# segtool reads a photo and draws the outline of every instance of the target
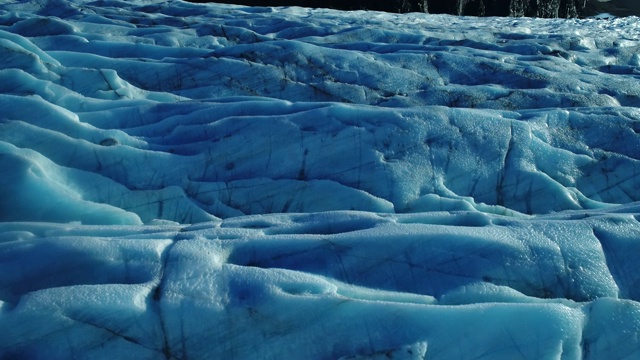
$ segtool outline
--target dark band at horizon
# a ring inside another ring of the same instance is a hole
[[[640,3],[633,0],[611,0],[602,2],[597,0],[480,0],[455,0],[451,1],[433,0],[219,0],[215,1],[205,0],[186,0],[191,2],[202,3],[212,2],[252,6],[297,6],[315,8],[329,8],[341,10],[369,10],[399,13],[420,12],[438,14],[442,13],[447,14],[467,16],[518,16],[552,18],[556,17],[569,18],[589,17],[603,13],[607,13],[617,16],[640,16]]]

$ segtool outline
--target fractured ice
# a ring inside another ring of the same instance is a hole
[[[445,15],[409,14],[191,4],[179,1],[19,1],[0,5],[0,334],[0,358],[171,358],[298,358],[302,359],[421,358],[634,358],[640,355],[640,276],[634,256],[640,251],[640,23],[636,17],[601,20],[454,17]]]

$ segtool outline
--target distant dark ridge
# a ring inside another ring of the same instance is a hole
[[[593,16],[602,13],[608,13],[618,17],[634,15],[640,16],[640,0],[611,0],[607,1],[589,0],[323,0],[221,0],[217,1],[203,0],[186,0],[193,2],[202,3],[213,2],[253,6],[298,6],[314,8],[328,8],[344,10],[372,10],[399,13],[415,12],[442,13],[457,15],[480,16],[518,16],[551,18],[556,17],[572,18]]]
[[[603,13],[608,13],[617,17],[632,16],[640,16],[640,0],[612,0],[603,2],[595,0],[588,0],[583,13],[587,16],[591,16]]]
[[[552,18],[557,17],[581,17],[588,2],[598,0],[327,0],[220,0],[215,2],[254,6],[299,6],[317,8],[331,8],[345,10],[360,10],[364,9],[400,13],[413,12],[446,13],[456,15],[485,16],[519,16]],[[213,2],[205,0],[188,0],[194,2]]]

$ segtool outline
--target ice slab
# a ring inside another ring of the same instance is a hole
[[[636,284],[639,277],[637,269],[623,260],[640,235],[639,215],[632,207],[615,211],[590,211],[563,218],[518,219],[474,212],[409,214],[377,214],[365,212],[334,212],[245,216],[196,225],[97,226],[36,223],[1,223],[0,294],[0,327],[5,335],[0,340],[3,356],[65,358],[77,354],[99,358],[156,358],[160,357],[221,358],[283,357],[362,359],[392,355],[399,358],[468,358],[483,356],[504,360],[520,356],[538,358],[609,358],[638,356],[638,343],[634,336],[640,322]]]

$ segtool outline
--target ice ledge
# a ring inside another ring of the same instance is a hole
[[[5,334],[0,341],[2,356],[66,358],[77,352],[96,358],[155,358],[159,357],[222,358],[247,358],[258,353],[265,356],[319,358],[375,358],[384,354],[452,357],[493,352],[494,358],[533,357],[602,358],[612,356],[614,350],[634,354],[639,347],[626,334],[640,326],[640,294],[634,285],[640,278],[633,254],[637,254],[640,230],[636,205],[611,211],[590,211],[557,216],[517,218],[471,212],[448,213],[384,214],[361,212],[333,212],[244,216],[194,225],[98,226],[39,223],[0,223],[0,285],[0,329]],[[502,329],[497,334],[485,329]]]

